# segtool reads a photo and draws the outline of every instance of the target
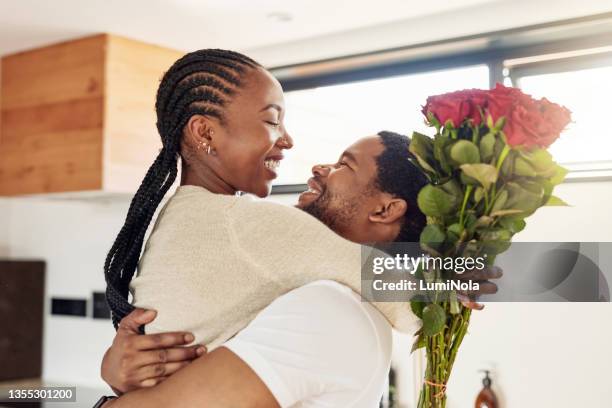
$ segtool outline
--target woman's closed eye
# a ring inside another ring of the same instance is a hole
[[[267,120],[265,122],[270,125],[276,128],[280,127],[280,122],[273,121]]]

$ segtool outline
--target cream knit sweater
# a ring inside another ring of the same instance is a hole
[[[198,343],[206,344],[210,350],[220,345],[246,326],[260,311],[284,293],[313,281],[327,279],[338,281],[359,293],[361,288],[361,265],[360,246],[342,238],[312,216],[298,209],[245,196],[218,195],[198,186],[180,186],[162,209],[148,240],[139,263],[138,274],[133,280],[131,286],[135,306],[158,310],[156,320],[146,327],[146,333],[181,330],[193,331]],[[418,325],[418,318],[411,313],[408,303],[390,303],[374,302],[374,306],[399,330],[413,332]]]

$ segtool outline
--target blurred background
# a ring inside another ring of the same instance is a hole
[[[153,104],[158,81],[166,68],[185,52],[201,48],[227,48],[245,53],[272,70],[286,90],[286,125],[296,144],[286,156],[270,200],[293,205],[315,163],[333,162],[351,141],[384,129],[404,133],[426,130],[419,110],[428,95],[466,88],[489,88],[500,82],[568,106],[575,120],[551,150],[557,161],[572,170],[556,194],[572,206],[540,208],[517,239],[523,241],[611,241],[612,221],[608,210],[612,197],[612,137],[610,129],[612,82],[612,2],[593,0],[440,0],[433,2],[398,0],[365,1],[281,0],[96,0],[0,1],[0,384],[40,383],[79,386],[78,403],[88,407],[108,389],[99,376],[101,357],[115,335],[104,302],[103,260],[123,222],[132,195],[161,146],[155,126]],[[474,316],[451,379],[448,407],[470,407],[481,388],[482,369],[489,369],[502,407],[610,407],[612,396],[608,371],[612,360],[612,306],[608,303],[492,303]],[[410,355],[411,338],[396,335],[394,353],[395,407],[413,407],[423,364],[421,355]]]

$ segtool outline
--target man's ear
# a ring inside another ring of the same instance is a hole
[[[185,126],[185,135],[191,145],[196,146],[203,144],[207,145],[211,144],[212,139],[214,136],[214,124],[209,117],[201,115],[192,115]]]
[[[397,221],[405,215],[408,207],[406,201],[400,198],[391,198],[379,204],[374,211],[369,214],[368,218],[372,222],[387,224],[391,224]]]

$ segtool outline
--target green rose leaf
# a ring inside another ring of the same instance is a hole
[[[461,224],[457,223],[453,223],[455,224],[451,224],[447,229],[448,232],[458,236],[461,236],[464,230],[464,228]]]
[[[422,319],[423,313],[423,311],[424,307],[428,304],[422,299],[416,299],[410,301],[410,304],[412,312],[418,317]]]
[[[487,162],[491,159],[494,153],[494,148],[496,139],[493,133],[487,133],[480,142],[480,154],[483,162]]]
[[[422,316],[423,324],[423,334],[426,336],[432,336],[437,334],[442,331],[445,325],[446,321],[446,314],[443,308],[436,304],[428,304],[423,310]]]
[[[546,203],[545,205],[548,206],[570,206],[566,202],[558,197],[554,196],[550,196],[550,197]]]
[[[508,192],[508,199],[505,207],[522,210],[525,212],[525,215],[529,215],[542,205],[542,201],[544,194],[543,187],[537,183],[525,183],[519,184],[515,182],[508,182],[505,186]]]
[[[562,166],[556,165],[555,170],[555,175],[551,177],[550,181],[553,185],[557,185],[561,183],[565,178],[568,172],[568,170]]]
[[[531,169],[539,176],[549,178],[555,174],[556,166],[551,154],[545,149],[540,148],[536,148],[529,151],[519,151],[519,154],[522,160],[528,163]]]
[[[496,212],[502,210],[504,207],[507,201],[508,197],[508,191],[504,189],[502,189],[497,196],[493,205],[491,209],[492,212]]]
[[[442,135],[436,135],[433,142],[433,153],[435,160],[437,160],[442,170],[443,171],[448,174],[451,173],[452,169],[450,163],[450,159],[446,152],[446,147],[450,144],[451,140],[450,138]]]
[[[475,164],[464,164],[460,166],[461,169],[465,175],[469,177],[478,181],[484,188],[488,190],[492,184],[496,182],[498,174],[496,169],[494,166],[487,164],[477,163]]]
[[[421,348],[423,348],[427,345],[426,338],[421,331],[417,336],[417,337],[414,342],[411,349],[411,353]]]
[[[503,217],[499,219],[499,225],[508,230],[513,234],[517,233],[523,230],[526,226],[526,222],[522,218],[518,217]]]
[[[438,249],[440,245],[445,241],[446,235],[439,225],[431,224],[426,226],[423,230],[420,235],[420,241],[421,245],[425,248],[429,248]]]
[[[427,185],[418,193],[417,201],[419,208],[425,215],[437,217],[445,215],[451,212],[453,208],[452,202],[453,198],[442,189],[431,185]]]
[[[420,166],[425,170],[435,174],[436,172],[431,163],[433,163],[433,143],[432,139],[427,136],[414,131],[409,146],[409,150],[416,158]]]
[[[537,174],[533,167],[525,160],[520,156],[516,158],[514,165],[514,175],[520,176],[535,177]]]
[[[459,184],[456,180],[452,179],[444,184],[440,184],[438,187],[448,194],[451,199],[451,207],[456,208],[460,203],[463,198],[464,193]]]
[[[506,251],[510,247],[512,235],[511,231],[504,228],[493,228],[481,232],[480,237],[479,243],[482,247],[483,252],[491,255],[500,253]]]
[[[465,164],[480,163],[480,153],[478,147],[473,143],[469,141],[465,140],[460,140],[453,144],[450,150],[450,156],[456,163],[461,164]]]

